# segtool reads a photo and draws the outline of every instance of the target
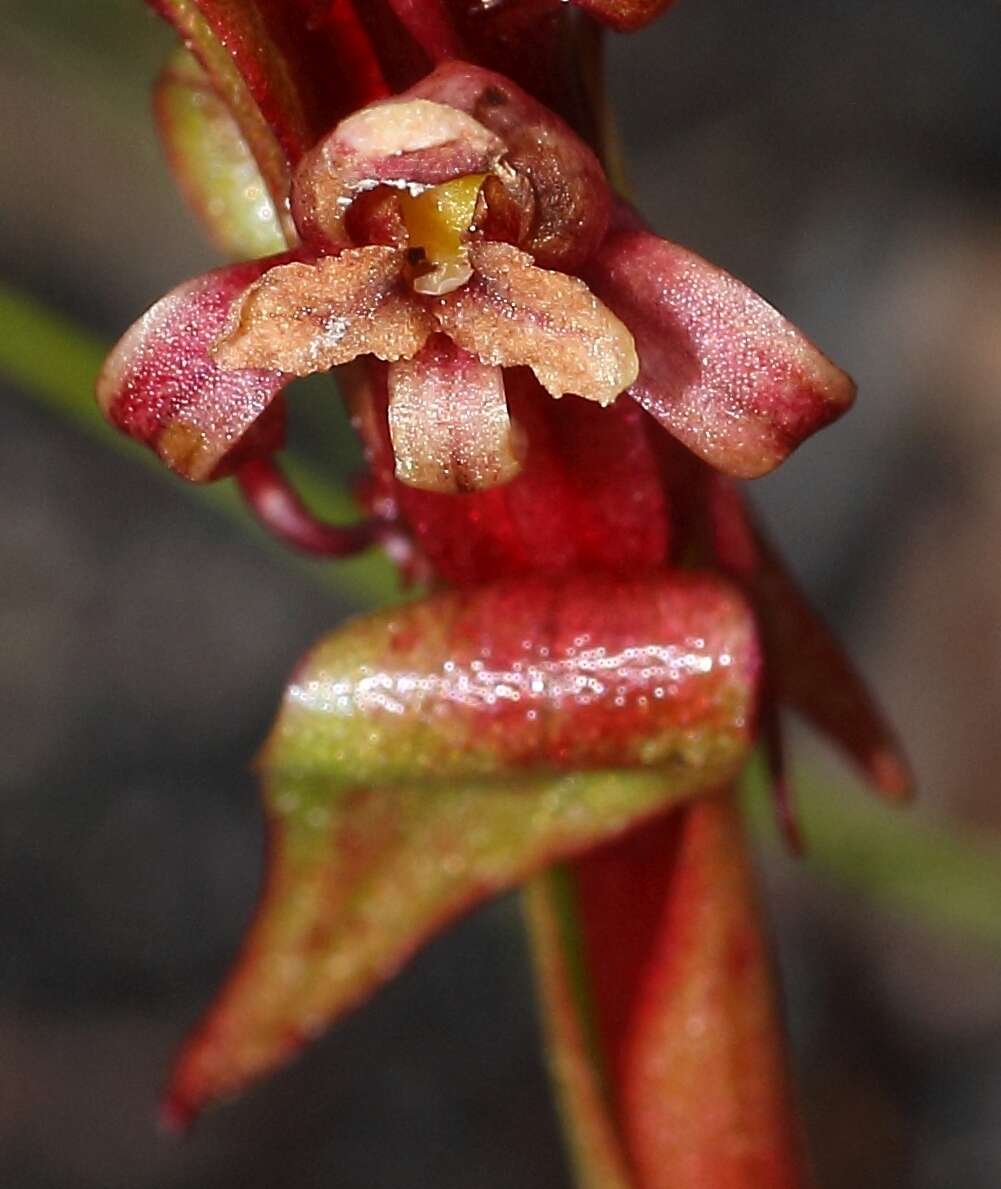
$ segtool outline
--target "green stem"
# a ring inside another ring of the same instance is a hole
[[[295,564],[353,605],[368,606],[388,603],[400,594],[395,569],[379,551],[335,563],[310,562],[281,547],[263,533],[245,509],[234,482],[228,480],[206,485],[189,484],[173,476],[151,452],[134,444],[107,424],[93,399],[94,381],[108,348],[95,337],[26,296],[0,283],[0,373],[47,408],[102,444],[143,465],[156,481],[170,483],[177,492],[203,506],[207,505],[228,518],[287,561]],[[350,496],[333,480],[316,472],[297,459],[288,459],[288,470],[302,496],[323,516],[343,522],[357,517],[358,510]]]
[[[932,927],[1001,953],[1001,845],[871,801],[851,789],[828,786],[802,773],[798,785],[811,868],[888,910],[904,913]],[[209,506],[353,605],[386,604],[399,596],[398,583],[388,560],[374,552],[350,561],[324,564],[299,559],[266,538],[244,509],[233,484],[226,482],[202,486],[185,483],[171,476],[151,453],[134,445],[106,425],[92,397],[94,379],[106,348],[94,337],[15,290],[0,284],[0,373],[48,409],[103,444],[147,466],[149,473],[199,504]],[[346,520],[357,513],[348,494],[332,480],[291,459],[289,468],[304,495],[324,515]],[[759,775],[751,773],[748,800],[757,836],[775,842]]]

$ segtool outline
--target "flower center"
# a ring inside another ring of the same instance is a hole
[[[454,291],[469,280],[471,273],[465,239],[473,225],[478,198],[487,174],[470,174],[430,188],[416,195],[403,192],[400,197],[401,214],[408,233],[412,262],[425,266],[422,272],[419,268],[413,282],[414,291],[436,297]]]

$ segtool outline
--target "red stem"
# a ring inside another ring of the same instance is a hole
[[[334,558],[351,556],[377,544],[390,544],[395,535],[387,521],[372,519],[345,526],[331,524],[316,517],[307,508],[278,466],[269,459],[255,459],[243,464],[236,474],[237,484],[246,503],[265,529],[283,543],[311,555]]]

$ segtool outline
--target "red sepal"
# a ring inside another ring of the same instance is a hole
[[[295,258],[291,253],[270,258],[228,266],[186,282],[156,303],[122,338],[107,358],[97,382],[97,399],[105,415],[125,433],[157,452],[166,464],[185,478],[204,482],[230,473],[248,459],[267,456],[283,445],[284,407],[276,397],[292,377],[279,372],[256,369],[221,370],[209,353],[222,331],[233,303],[267,270]]]
[[[773,469],[807,437],[846,411],[854,397],[854,384],[767,302],[733,277],[688,250],[632,226],[612,231],[586,269],[585,276],[593,290],[633,332],[641,365],[639,379],[628,392],[671,433],[714,468],[742,478],[758,477]]]

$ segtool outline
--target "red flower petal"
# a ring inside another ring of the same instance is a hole
[[[632,330],[641,362],[640,376],[629,393],[687,447],[719,470],[744,478],[761,476],[775,467],[807,437],[846,411],[854,397],[854,384],[764,300],[734,278],[685,249],[644,231],[624,230],[609,235],[585,274],[593,290]]]
[[[275,370],[220,370],[210,352],[226,322],[232,306],[261,274],[291,258],[287,255],[223,268],[181,285],[153,306],[122,338],[107,358],[97,383],[97,397],[104,414],[123,431],[157,452],[168,466],[190,480],[203,481],[220,477],[249,457],[267,454],[280,447],[283,430],[282,405],[274,399],[291,377]]]
[[[616,834],[657,809],[735,774],[751,744],[757,658],[753,620],[737,595],[710,577],[664,575],[639,582],[580,577],[559,583],[525,582],[447,594],[358,620],[323,643],[298,671],[262,761],[272,828],[272,860],[265,897],[235,975],[181,1058],[168,1108],[179,1119],[270,1069],[390,976],[435,929],[482,898],[500,891],[546,863]]]
[[[493,487],[513,479],[520,469],[507,408],[502,370],[485,364],[439,335],[410,361],[393,364],[389,369],[389,426],[396,462],[396,474],[401,482],[429,491],[457,493]]]
[[[393,458],[386,429],[385,392],[376,368],[372,368],[372,390],[355,392],[357,423],[365,434],[381,498],[399,507],[418,545],[442,579],[462,586],[533,571],[555,576],[576,569],[632,575],[664,566],[670,547],[670,528],[658,466],[644,429],[647,418],[632,401],[620,401],[605,409],[571,396],[557,402],[548,398],[527,370],[512,370],[504,376],[512,420],[522,428],[529,449],[520,474],[507,485],[457,498],[422,491],[393,482]]]
[[[468,252],[474,275],[467,284],[432,303],[442,329],[465,350],[476,353],[483,361],[502,367],[528,366],[553,397],[575,394],[607,406],[636,379],[638,363],[631,333],[576,277],[537,267],[529,255],[506,243],[473,243]]]
[[[275,368],[301,377],[350,362],[366,352],[389,361],[414,356],[435,328],[434,320],[406,290],[402,278],[402,253],[384,245],[343,250],[341,255],[322,257],[311,264],[298,261],[270,269],[234,303],[225,327],[212,353],[221,368]]]

